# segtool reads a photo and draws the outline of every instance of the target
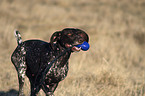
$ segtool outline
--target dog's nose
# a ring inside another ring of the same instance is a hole
[[[76,45],[76,47],[80,48],[80,46],[83,51],[87,51],[89,49],[90,45],[85,41],[85,42],[79,45]]]

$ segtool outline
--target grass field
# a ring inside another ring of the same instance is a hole
[[[145,96],[145,10],[145,0],[0,0],[0,96],[16,96],[18,89],[18,85],[17,74],[15,69],[10,60],[10,56],[17,45],[16,40],[14,36],[14,30],[18,29],[21,33],[23,40],[34,39],[39,39],[44,40],[49,42],[50,37],[52,33],[58,30],[68,27],[73,27],[80,28],[84,30],[89,34],[90,40],[89,42],[91,46],[89,51],[85,52],[81,51],[81,52],[72,54],[69,63],[69,72],[67,78],[61,82],[55,92],[55,96]],[[25,90],[25,95],[28,96],[30,89],[28,80],[26,77]],[[44,92],[40,91],[39,96],[44,96]]]

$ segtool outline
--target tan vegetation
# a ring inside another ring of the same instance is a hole
[[[17,74],[15,69],[10,60],[10,56],[13,51],[17,45],[13,33],[15,28],[21,32],[23,40],[32,39],[39,39],[44,40],[49,42],[50,37],[52,33],[58,30],[68,27],[75,27],[80,28],[84,30],[89,34],[90,38],[90,50],[86,52],[73,53],[70,59],[68,77],[63,81],[59,85],[55,92],[55,96],[145,96],[145,0],[0,0],[0,94],[4,96],[15,96],[15,90],[18,90],[18,85]],[[30,90],[29,85],[28,79],[26,79],[25,90],[26,96],[28,96]],[[42,96],[45,94],[41,91],[38,96]]]

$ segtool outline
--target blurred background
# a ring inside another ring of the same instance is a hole
[[[68,27],[73,27],[82,29],[88,33],[90,40],[89,42],[91,46],[89,51],[85,52],[73,53],[69,61],[69,72],[67,78],[60,83],[55,92],[55,96],[145,96],[145,0],[0,0],[0,96],[16,96],[18,90],[18,86],[17,73],[14,67],[11,62],[10,57],[17,45],[16,40],[14,36],[14,30],[18,29],[20,32],[24,41],[30,39],[40,39],[48,42],[52,34],[56,31],[61,30]],[[24,91],[26,96],[28,96],[30,89],[28,80],[26,77],[25,89]],[[39,96],[44,96],[44,92],[40,91]]]

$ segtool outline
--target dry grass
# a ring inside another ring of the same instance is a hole
[[[90,38],[90,43],[91,47],[89,51],[85,52],[73,53],[70,60],[69,71],[68,76],[65,80],[61,82],[55,92],[55,96],[145,96],[145,30],[145,1],[143,0],[76,0],[13,0],[1,0],[0,3],[0,69],[0,95],[7,96],[15,96],[17,92],[18,88],[17,74],[15,69],[10,60],[10,56],[12,52],[16,46],[16,41],[13,34],[14,29],[18,29],[21,33],[24,40],[35,38],[44,40],[49,41],[51,34],[57,30],[61,30],[66,27],[75,27],[80,28],[84,30],[89,34]],[[29,94],[29,86],[28,79],[26,79],[25,90],[25,95]],[[40,96],[44,96],[44,92],[40,92]]]

